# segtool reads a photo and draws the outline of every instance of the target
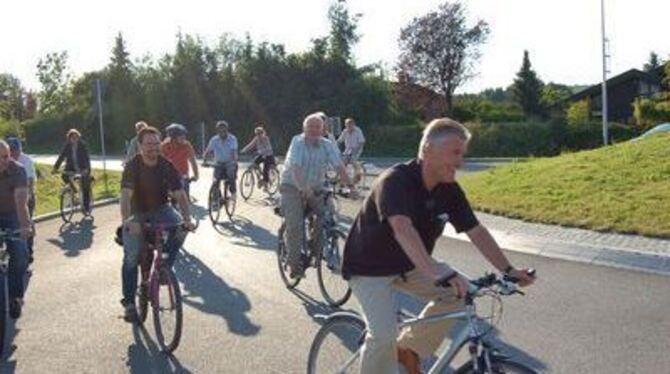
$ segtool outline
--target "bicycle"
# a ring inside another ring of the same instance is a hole
[[[200,221],[197,217],[193,215],[193,207],[196,200],[193,196],[190,195],[190,183],[194,181],[193,177],[188,178],[182,178],[184,186],[184,190],[187,196],[189,203],[191,206],[191,211],[192,221],[194,224],[194,230],[196,230],[199,226]],[[177,199],[171,196],[170,201],[171,205],[177,210],[180,211],[179,203],[178,203]]]
[[[92,212],[92,206],[90,200],[88,210],[84,208],[83,194],[79,191],[83,191],[82,174],[71,172],[64,172],[63,175],[68,178],[68,182],[62,187],[60,194],[60,215],[65,223],[70,223],[73,216],[76,211],[81,211],[85,217],[90,217]],[[94,180],[91,176],[91,184],[88,188],[91,189]],[[79,189],[76,188],[78,184]]]
[[[344,244],[346,237],[345,233],[337,226],[336,215],[332,202],[334,196],[330,190],[325,190],[317,193],[318,198],[323,199],[324,207],[322,222],[322,227],[314,227],[316,223],[316,212],[306,208],[302,229],[303,240],[300,247],[301,259],[303,268],[316,267],[319,287],[323,297],[330,306],[335,307],[341,306],[349,299],[351,292],[347,282],[343,279],[341,273]],[[278,231],[278,243],[277,256],[280,275],[288,290],[296,287],[300,281],[300,277],[290,278],[290,267],[288,263],[288,252],[285,239],[285,222],[282,217],[282,223]],[[316,230],[322,230],[322,243],[314,243]],[[283,217],[278,206],[274,211],[278,216]],[[312,233],[312,239],[307,237],[308,232]]]
[[[277,192],[279,184],[279,173],[277,167],[273,164],[269,166],[268,175],[268,182],[263,184],[263,174],[259,165],[254,162],[252,162],[241,175],[239,186],[241,196],[243,197],[245,201],[249,199],[253,193],[256,185],[260,188],[264,188],[265,192],[271,197]]]
[[[223,178],[223,194],[221,191],[221,184],[219,180],[214,180],[209,190],[208,197],[208,210],[210,219],[213,225],[219,224],[220,212],[222,205],[231,221],[235,211],[236,205],[236,201],[230,196],[230,188],[231,182],[227,178]],[[212,167],[212,164],[204,163],[202,167]]]
[[[470,356],[469,360],[454,372],[458,374],[481,373],[499,374],[508,373],[533,374],[537,372],[495,349],[487,335],[493,328],[493,324],[485,325],[482,321],[496,319],[495,312],[489,317],[479,317],[474,299],[483,296],[491,296],[499,308],[499,318],[502,312],[502,302],[501,297],[516,294],[524,294],[515,287],[518,280],[507,275],[500,277],[494,274],[488,274],[478,279],[470,282],[470,287],[464,298],[465,310],[437,314],[426,317],[415,317],[401,311],[398,316],[401,320],[399,331],[406,326],[455,319],[463,321],[467,324],[453,339],[449,347],[445,348],[428,371],[427,374],[450,373],[449,365],[457,354],[467,345]],[[354,363],[359,360],[366,333],[365,323],[360,316],[351,312],[337,312],[327,316],[318,316],[326,321],[318,331],[310,348],[307,373],[344,373],[357,372],[358,368]],[[334,340],[335,348],[325,344],[331,336]],[[326,353],[323,347],[329,347],[330,351]],[[531,270],[528,274],[534,276],[535,272]],[[448,287],[448,283],[439,285]],[[333,352],[339,347],[340,352]]]
[[[9,254],[5,243],[10,240],[20,240],[20,230],[4,229],[0,229],[0,300],[0,358],[3,357],[5,342],[5,338],[7,331],[9,304],[8,276]]]
[[[173,352],[179,344],[181,337],[183,325],[183,316],[181,290],[175,274],[170,267],[163,266],[162,262],[167,260],[168,254],[163,252],[163,248],[166,244],[170,231],[183,229],[183,224],[169,225],[144,223],[142,226],[145,238],[145,246],[140,255],[141,281],[137,294],[138,315],[140,324],[146,321],[150,302],[152,308],[155,333],[162,350],[166,352]]]

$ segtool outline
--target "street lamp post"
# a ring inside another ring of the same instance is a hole
[[[607,58],[610,57],[607,53],[607,44],[608,42],[605,31],[605,0],[601,0],[601,15],[602,37],[602,73],[603,75],[601,95],[602,99],[602,123],[603,139],[604,145],[608,145],[608,111],[607,88]]]

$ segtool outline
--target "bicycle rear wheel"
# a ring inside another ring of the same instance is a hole
[[[290,278],[290,271],[291,273],[290,267],[288,263],[288,253],[285,241],[285,224],[282,223],[279,229],[278,234],[278,246],[277,251],[278,265],[281,278],[284,283],[288,289],[292,289],[296,287],[300,281],[300,278]]]
[[[208,210],[211,222],[215,226],[219,221],[222,202],[220,190],[215,182],[213,183],[210,189],[208,196]]]
[[[279,185],[279,183],[280,177],[278,169],[274,166],[273,166],[269,169],[268,176],[268,182],[266,186],[266,190],[268,194],[272,197],[275,193],[276,195]]]
[[[495,374],[536,374],[536,371],[520,363],[509,360],[497,358],[491,358],[491,369],[482,371],[481,370],[475,371],[472,360],[465,364],[456,371],[456,374],[475,374],[481,372],[491,372]],[[481,359],[482,365],[486,365],[485,361]],[[447,371],[443,372],[447,374]]]
[[[167,352],[173,352],[177,347],[180,341],[182,330],[183,315],[181,294],[179,284],[174,273],[169,268],[162,268],[159,272],[159,278],[157,291],[152,295],[154,324],[157,339],[162,349]]]
[[[249,199],[253,193],[255,185],[255,181],[254,174],[251,168],[247,168],[243,173],[240,179],[239,186],[241,196],[243,197],[245,201]]]
[[[358,373],[360,364],[360,348],[362,347],[365,337],[365,324],[361,318],[347,314],[330,317],[324,325],[320,328],[315,337],[310,348],[308,359],[307,370],[307,374],[336,373]]]
[[[325,248],[318,252],[317,270],[319,287],[324,298],[329,305],[333,307],[338,307],[344,304],[349,298],[351,294],[351,290],[348,283],[342,276],[342,264],[344,245],[346,237],[344,233],[334,230],[327,236]]]
[[[66,187],[61,191],[60,198],[60,213],[61,217],[65,223],[70,223],[75,211],[75,198],[74,193],[71,188]]]

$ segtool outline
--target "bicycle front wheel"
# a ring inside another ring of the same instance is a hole
[[[333,230],[327,237],[326,247],[319,252],[317,270],[319,287],[324,298],[329,305],[333,307],[338,307],[344,304],[349,298],[351,294],[351,290],[348,283],[342,276],[342,264],[344,245],[346,237],[341,231]]]
[[[249,199],[253,193],[255,183],[254,176],[252,169],[248,168],[243,173],[240,179],[239,186],[241,196],[243,197],[245,201]]]
[[[162,349],[167,352],[173,352],[177,347],[180,341],[182,330],[182,323],[183,317],[181,291],[175,275],[169,268],[160,269],[158,284],[159,283],[158,289],[153,296],[153,309],[154,325],[157,339]]]
[[[224,188],[224,207],[227,215],[230,221],[231,220],[232,221],[236,206],[236,201],[231,195],[227,182]]]
[[[65,188],[61,191],[60,198],[60,213],[61,217],[65,223],[70,223],[75,211],[75,197],[73,191],[69,188]]]
[[[208,199],[208,209],[209,215],[213,225],[215,225],[219,222],[221,206],[222,202],[220,190],[215,182],[211,187],[209,192]]]
[[[491,361],[491,368],[488,370],[481,370],[475,371],[472,361],[466,363],[456,371],[456,374],[474,374],[482,372],[498,374],[536,374],[536,371],[520,363],[509,360],[497,358],[493,358]],[[484,359],[481,364],[485,365]],[[446,371],[444,373],[446,373],[451,371]]]
[[[325,324],[320,328],[315,337],[310,348],[308,359],[307,370],[307,374],[338,373],[358,373],[360,369],[360,350],[363,344],[365,337],[365,324],[363,320],[356,316],[347,314],[329,318]]]

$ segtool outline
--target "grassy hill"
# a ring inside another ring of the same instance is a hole
[[[519,162],[459,179],[472,203],[478,210],[534,222],[547,223],[586,228],[601,231],[612,231],[670,238],[670,135],[660,135],[645,140],[623,143],[595,150],[561,155],[553,158],[534,159],[524,162]]]

